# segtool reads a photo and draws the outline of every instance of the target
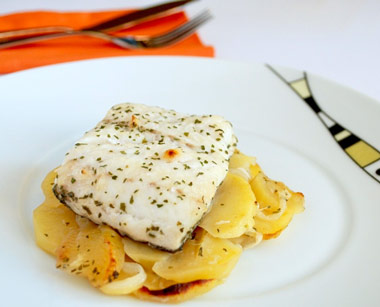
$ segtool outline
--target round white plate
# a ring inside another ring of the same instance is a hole
[[[3,305],[54,306],[95,306],[158,305],[137,300],[131,297],[109,297],[92,288],[86,281],[55,269],[55,260],[36,246],[33,237],[32,212],[44,199],[39,185],[46,173],[62,161],[65,153],[85,131],[93,127],[112,105],[122,102],[135,102],[175,109],[182,112],[198,114],[220,114],[232,122],[239,140],[239,147],[244,153],[256,156],[259,163],[270,177],[283,181],[293,189],[305,193],[307,210],[295,217],[290,225],[279,238],[265,242],[256,248],[244,252],[238,264],[225,283],[205,295],[184,304],[188,306],[213,306],[239,304],[261,306],[376,306],[380,298],[380,221],[380,104],[360,94],[316,76],[288,69],[258,64],[227,62],[212,59],[172,57],[129,57],[92,60],[35,69],[0,77],[1,105],[0,126],[3,137],[0,164],[0,199],[1,203],[0,228],[2,239],[0,258],[2,301]]]

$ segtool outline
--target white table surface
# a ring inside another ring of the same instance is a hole
[[[187,12],[192,15],[204,8],[210,8],[215,18],[199,31],[204,43],[215,46],[217,58],[233,60],[262,62],[283,65],[305,70],[321,75],[357,90],[380,101],[380,0],[236,0],[202,0],[186,7]],[[68,11],[73,10],[94,10],[136,7],[163,2],[154,0],[51,0],[0,0],[0,14],[29,10],[40,9]]]

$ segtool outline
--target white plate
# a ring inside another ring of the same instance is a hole
[[[227,282],[206,294],[185,304],[189,306],[235,304],[265,306],[375,306],[380,298],[380,249],[379,245],[380,225],[380,176],[375,174],[380,165],[358,166],[343,150],[327,129],[336,121],[376,148],[380,148],[380,104],[362,95],[313,75],[306,76],[316,102],[329,116],[319,113],[323,123],[318,117],[284,80],[290,82],[303,77],[301,72],[276,67],[284,81],[265,65],[225,62],[211,59],[171,57],[130,57],[94,60],[46,67],[17,73],[0,78],[1,107],[0,126],[5,141],[1,147],[0,199],[1,203],[0,227],[2,238],[0,258],[1,278],[1,300],[4,305],[53,306],[124,306],[132,303],[137,306],[151,304],[128,297],[108,297],[95,290],[85,281],[55,269],[54,259],[39,249],[33,241],[32,211],[43,199],[40,184],[45,174],[61,162],[65,153],[83,132],[93,127],[113,104],[129,101],[161,106],[189,113],[222,115],[232,122],[239,140],[239,148],[245,153],[257,156],[258,161],[269,176],[283,181],[306,196],[306,211],[295,217],[291,224],[278,239],[263,243],[256,248],[245,252]],[[365,164],[376,156],[376,150],[362,145],[362,151],[354,150],[353,159]],[[292,85],[310,102],[303,80]],[[351,132],[344,132],[334,137],[355,143],[359,140],[348,136]]]

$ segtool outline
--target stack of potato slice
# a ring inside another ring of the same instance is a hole
[[[262,172],[255,159],[237,152],[231,157],[228,174],[215,195],[211,211],[205,216],[191,238],[184,244],[183,249],[175,253],[171,253],[155,249],[143,243],[136,242],[128,238],[122,238],[116,231],[105,225],[96,225],[87,219],[78,216],[59,202],[51,191],[55,176],[54,170],[48,174],[42,185],[46,201],[34,210],[34,222],[36,242],[42,249],[56,257],[57,267],[72,274],[86,277],[91,284],[107,294],[114,295],[132,294],[143,299],[172,303],[184,301],[204,293],[221,283],[231,272],[238,260],[243,249],[254,246],[262,240],[275,238],[286,228],[295,214],[303,211],[304,198],[302,194],[293,192],[282,183],[271,180]]]

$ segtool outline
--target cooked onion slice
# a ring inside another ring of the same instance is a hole
[[[261,218],[261,219],[269,221],[273,221],[279,219],[284,213],[287,208],[287,202],[290,198],[291,197],[291,193],[289,191],[285,190],[284,191],[280,191],[278,192],[279,196],[279,206],[277,211],[273,213],[265,214],[264,211],[268,208],[263,208],[259,209],[257,213],[257,217]]]
[[[247,169],[241,167],[237,168],[234,168],[229,170],[230,173],[237,175],[241,177],[247,181],[249,182],[252,179],[249,170],[245,170]]]
[[[106,294],[111,295],[125,295],[137,290],[142,287],[144,282],[146,278],[146,274],[143,268],[140,264],[132,262],[125,262],[122,269],[122,272],[126,273],[127,277],[122,279],[118,279],[101,287],[100,286],[100,290]]]
[[[252,248],[253,247],[257,245],[262,241],[263,237],[264,236],[260,233],[254,230],[250,230],[252,231],[247,231],[246,233],[239,237],[230,239],[233,243],[241,245],[243,248],[244,249]]]

